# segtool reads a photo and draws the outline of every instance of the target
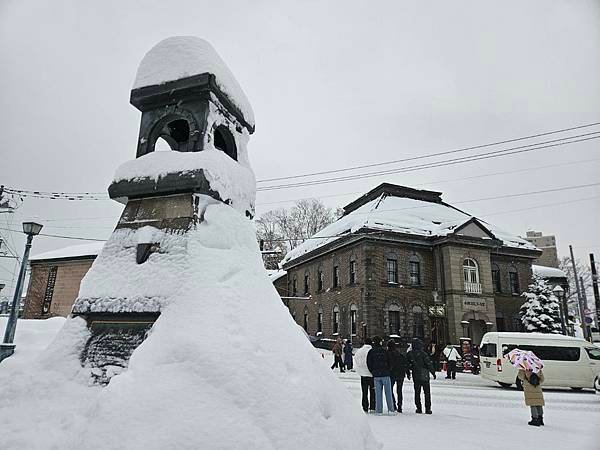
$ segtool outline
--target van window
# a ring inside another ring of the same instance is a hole
[[[503,344],[503,354],[505,354],[516,348],[531,351],[542,360],[567,361],[578,361],[580,356],[580,347],[567,347],[547,346],[525,345],[507,344],[505,347]]]
[[[497,354],[497,347],[495,343],[485,343],[481,345],[480,352],[480,356],[485,357],[491,357],[495,358]]]
[[[586,350],[590,358],[590,359],[599,360],[600,360],[600,348],[590,348],[586,347]]]

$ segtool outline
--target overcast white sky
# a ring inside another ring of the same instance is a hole
[[[140,113],[127,102],[138,63],[146,52],[161,39],[174,35],[195,35],[209,40],[231,68],[254,107],[257,126],[248,148],[257,180],[399,159],[600,121],[600,1],[406,1],[371,2],[281,1],[107,1],[100,2],[3,0],[0,4],[0,183],[14,188],[56,191],[105,192],[118,165],[134,156]],[[319,196],[330,206],[342,206],[383,181],[442,191],[448,203],[494,196],[600,182],[600,139],[582,143],[461,165],[309,187],[258,193],[258,213],[291,203],[272,203]],[[600,185],[581,189],[456,205],[518,235],[531,228],[556,235],[561,256],[567,255],[569,243],[583,260],[593,250],[600,260]],[[107,239],[123,207],[112,201],[80,202],[28,199],[15,215],[0,214],[0,227],[20,228],[21,221],[35,217],[45,223],[44,232]],[[33,253],[79,243],[50,237],[37,237]],[[0,259],[0,281],[12,286],[13,261]],[[0,230],[12,247],[22,254],[23,237]],[[521,169],[525,171],[465,180],[460,178]],[[600,126],[583,132],[600,131]]]

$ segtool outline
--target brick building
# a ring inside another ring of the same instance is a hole
[[[312,297],[306,301],[288,302],[292,317],[311,334],[322,333],[327,337],[355,337],[359,340],[368,335],[396,336],[406,339],[418,337],[440,343],[449,340],[456,343],[461,336],[469,335],[476,344],[487,330],[512,331],[521,328],[518,311],[524,300],[520,295],[530,282],[532,261],[542,253],[526,240],[512,235],[443,202],[439,192],[420,190],[384,183],[346,206],[342,217],[287,254],[283,261],[283,267],[287,272],[288,292],[293,296]]]
[[[55,316],[66,316],[70,313],[74,301],[78,294],[81,281],[91,266],[103,246],[103,242],[71,246],[33,256],[29,260],[31,271],[25,305],[24,318],[31,319],[43,319]]]

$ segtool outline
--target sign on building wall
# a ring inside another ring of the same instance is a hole
[[[463,300],[462,307],[463,305],[463,310],[471,310],[486,311],[486,304],[485,300],[476,298],[464,297]]]

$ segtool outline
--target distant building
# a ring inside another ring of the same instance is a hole
[[[41,319],[56,316],[66,316],[70,313],[74,301],[78,294],[81,281],[104,245],[103,241],[95,243],[71,246],[33,256],[29,260],[31,272],[25,305],[24,318],[31,319]]]
[[[287,254],[282,263],[287,275],[289,296],[310,297],[310,300],[289,302],[288,306],[293,317],[310,334],[322,333],[326,337],[353,337],[358,340],[375,335],[398,337],[407,341],[414,337],[441,344],[449,341],[457,343],[460,337],[469,336],[477,345],[486,331],[522,331],[518,312],[525,299],[521,295],[531,281],[532,262],[542,254],[535,246],[523,239],[505,232],[442,201],[440,192],[420,190],[384,183],[346,206],[342,217]]]
[[[558,256],[556,244],[556,239],[554,235],[543,236],[541,232],[531,230],[526,232],[526,236],[525,239],[535,245],[538,249],[542,250],[542,255],[534,261],[534,263],[543,266],[559,268]]]

